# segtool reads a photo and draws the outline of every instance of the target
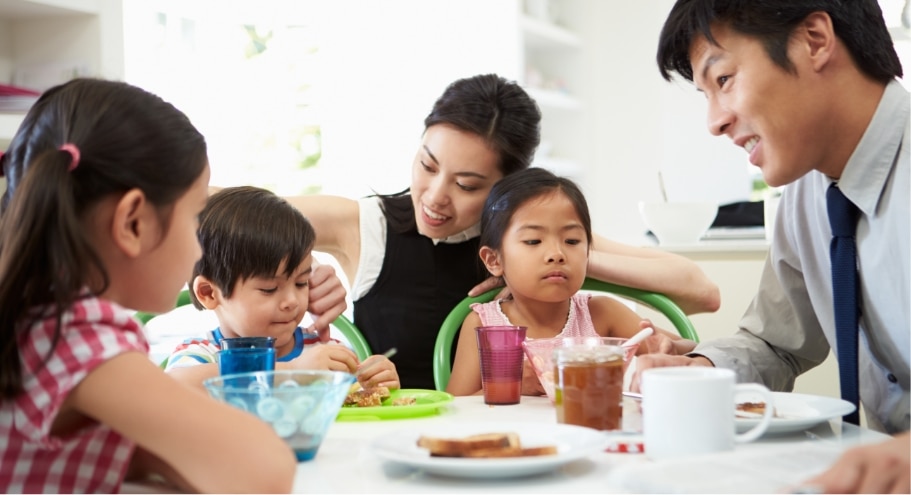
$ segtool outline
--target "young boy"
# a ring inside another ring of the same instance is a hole
[[[324,369],[356,373],[363,368],[358,378],[365,388],[376,386],[399,388],[399,380],[393,363],[383,356],[372,356],[360,364],[353,351],[342,345],[318,345],[318,336],[304,333],[299,324],[308,308],[314,230],[305,217],[283,199],[264,189],[247,186],[223,189],[210,197],[199,219],[198,239],[202,248],[202,256],[195,265],[190,283],[192,303],[199,309],[214,310],[220,325],[205,337],[190,339],[178,346],[168,359],[166,371],[182,381],[199,385],[206,378],[219,375],[215,358],[223,338],[262,336],[275,337],[276,369]]]

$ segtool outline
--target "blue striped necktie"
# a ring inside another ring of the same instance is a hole
[[[853,413],[844,416],[843,420],[853,424],[859,424],[858,343],[858,330],[859,310],[855,236],[857,223],[860,216],[860,210],[844,196],[834,182],[829,188],[826,195],[828,215],[833,237],[830,246],[834,312],[836,331],[837,355],[840,379],[841,397],[858,407]]]

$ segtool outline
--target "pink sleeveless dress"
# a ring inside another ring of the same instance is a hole
[[[561,332],[553,337],[597,337],[601,336],[595,331],[591,317],[588,304],[592,296],[590,293],[576,293],[571,299],[571,303],[567,320]],[[502,310],[499,299],[486,303],[475,303],[470,306],[479,315],[482,325],[486,326],[507,325],[513,325]]]

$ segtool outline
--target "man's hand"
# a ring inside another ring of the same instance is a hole
[[[631,380],[630,387],[631,391],[636,392],[640,392],[640,385],[641,375],[646,369],[654,368],[676,366],[698,366],[713,367],[713,363],[705,357],[699,356],[692,357],[663,354],[646,354],[637,356],[636,366],[636,370]]]
[[[824,493],[911,493],[911,444],[908,432],[904,432],[885,442],[857,447],[848,450],[825,472],[803,483],[804,487],[812,488]]]
[[[309,299],[308,312],[315,316],[314,323],[306,330],[311,333],[318,333],[322,342],[328,342],[330,338],[329,325],[347,309],[346,292],[340,279],[336,276],[334,268],[329,265],[324,265],[314,262],[309,284]]]

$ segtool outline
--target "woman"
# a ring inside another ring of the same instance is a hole
[[[306,215],[318,233],[314,249],[334,255],[351,283],[355,323],[376,352],[395,347],[399,350],[394,360],[404,388],[434,388],[431,356],[437,332],[447,313],[471,291],[471,296],[502,284],[500,280],[488,278],[477,252],[480,214],[491,187],[503,176],[528,167],[540,139],[540,113],[534,101],[517,84],[490,73],[459,80],[448,87],[425,120],[425,132],[412,167],[411,189],[395,195],[370,197],[357,200],[327,196],[304,196],[287,199]],[[718,289],[695,264],[679,256],[660,251],[626,246],[595,235],[589,265],[589,277],[667,294],[689,313],[716,310],[719,304]]]

